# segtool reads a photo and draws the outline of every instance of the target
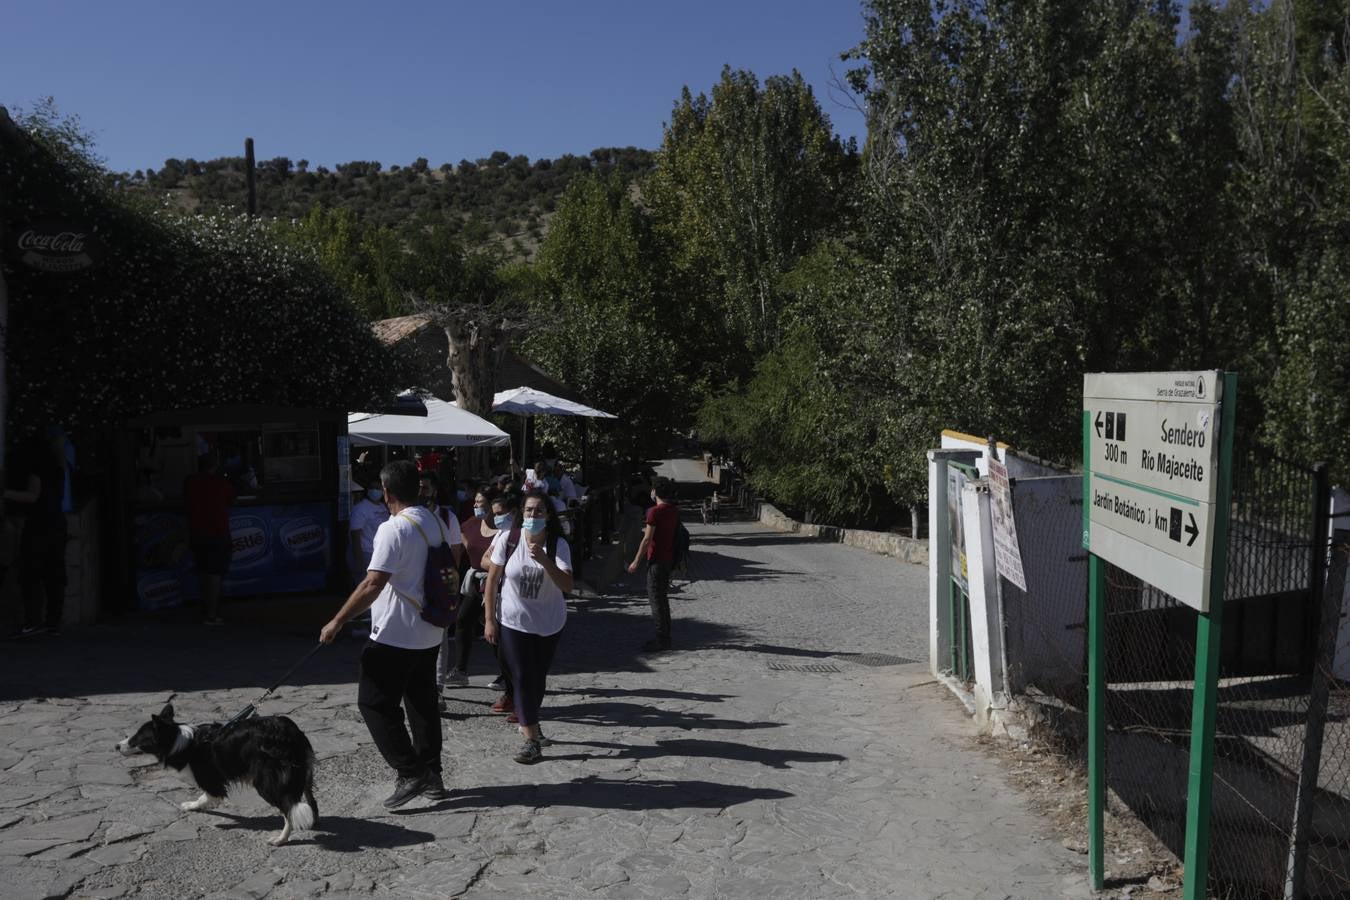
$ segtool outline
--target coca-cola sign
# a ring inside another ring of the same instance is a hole
[[[22,263],[32,268],[49,272],[73,272],[87,268],[95,262],[101,251],[101,244],[91,229],[66,223],[23,226],[16,232],[15,243]]]

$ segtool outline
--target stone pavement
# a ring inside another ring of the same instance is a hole
[[[580,601],[569,620],[544,713],[544,730],[555,741],[542,764],[525,768],[509,760],[520,739],[488,706],[494,696],[481,686],[455,690],[444,721],[447,801],[417,801],[392,814],[379,805],[392,783],[354,707],[357,640],[321,650],[263,712],[290,715],[307,732],[318,753],[319,828],[276,850],[266,844],[281,820],[248,789],[210,813],[182,813],[176,805],[196,793],[150,764],[117,756],[112,746],[171,696],[182,721],[222,720],[248,702],[311,646],[323,617],[309,627],[236,624],[214,629],[149,621],[69,631],[64,636],[2,645],[0,694],[0,897],[520,897],[792,897],[1035,898],[1087,895],[1084,858],[1067,851],[1007,786],[997,764],[974,747],[972,725],[921,662],[927,644],[925,571],[858,550],[775,533],[745,521],[712,526],[694,525],[693,578],[673,596],[676,652],[644,658],[636,650],[651,628],[636,576],[624,591]],[[475,647],[474,684],[491,680],[487,652]]]

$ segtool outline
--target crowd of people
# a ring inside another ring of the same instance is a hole
[[[361,656],[357,703],[376,746],[396,775],[395,787],[384,806],[393,810],[420,795],[432,799],[445,796],[440,767],[441,730],[439,714],[450,691],[469,685],[469,660],[480,633],[493,655],[495,675],[488,687],[501,692],[490,707],[518,727],[523,742],[512,758],[523,765],[540,762],[549,743],[539,720],[549,672],[568,619],[567,594],[573,590],[578,556],[572,518],[585,491],[555,458],[540,460],[533,468],[505,473],[471,490],[462,482],[445,483],[443,464],[424,455],[386,463],[350,512],[350,545],[354,590],[321,632],[320,641],[330,642],[368,612],[368,639]],[[667,588],[680,519],[672,483],[660,478],[642,499],[651,499],[631,572],[645,560],[655,636],[643,649],[662,652],[672,647]],[[430,625],[421,612],[428,547],[438,540],[451,545],[458,573],[458,603],[452,627]]]

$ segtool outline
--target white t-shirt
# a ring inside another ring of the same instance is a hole
[[[576,499],[580,496],[578,490],[572,478],[564,472],[560,479],[560,491],[562,496],[566,499]]]
[[[352,509],[349,526],[350,532],[360,532],[360,545],[363,552],[368,555],[372,553],[376,533],[380,525],[389,518],[389,512],[384,504],[372,501],[363,497]]]
[[[453,533],[439,518],[422,507],[410,507],[380,525],[376,534],[369,569],[389,573],[390,579],[371,607],[371,639],[379,643],[405,649],[426,649],[440,645],[445,630],[421,620],[420,610],[424,595],[423,582],[429,541],[435,542],[443,538],[453,546],[461,540],[456,523]],[[416,606],[406,598],[416,600]]]
[[[567,612],[566,602],[562,591],[547,574],[542,566],[530,559],[526,535],[521,534],[517,545],[508,560],[505,553],[511,530],[503,530],[494,537],[489,551],[491,563],[505,568],[499,593],[500,623],[515,630],[543,636],[555,634],[565,626]],[[560,570],[571,572],[570,547],[565,539],[558,538],[554,560]]]

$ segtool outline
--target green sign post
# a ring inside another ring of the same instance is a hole
[[[1222,604],[1226,579],[1237,380],[1232,372],[1085,374],[1083,417],[1084,475],[1083,547],[1089,551],[1088,671],[1089,865],[1093,889],[1101,890],[1104,882],[1105,734],[1105,562],[1112,562],[1198,610],[1197,649],[1185,854],[1185,898],[1195,900],[1205,897]]]

